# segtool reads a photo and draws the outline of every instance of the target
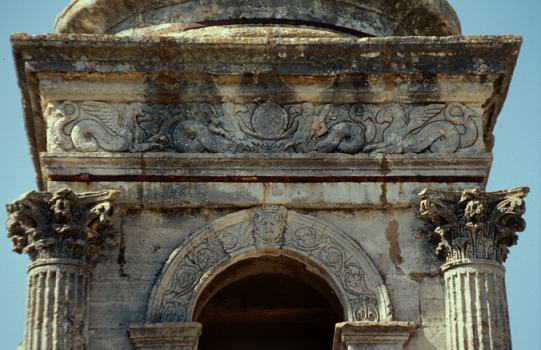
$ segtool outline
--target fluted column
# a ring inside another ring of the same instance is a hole
[[[524,198],[528,192],[528,188],[518,188],[508,191],[484,193],[474,189],[461,192],[449,192],[426,189],[421,193],[420,215],[432,226],[432,233],[439,243],[435,253],[446,259],[442,267],[445,284],[445,307],[447,327],[447,350],[512,350],[505,282],[505,270],[503,265],[508,253],[508,248],[516,243],[518,238],[516,232],[523,231],[526,225],[522,217],[525,210]]]
[[[14,252],[27,253],[32,261],[28,270],[28,290],[27,317],[25,331],[25,350],[71,350],[88,349],[87,337],[88,329],[88,292],[95,265],[101,258],[106,246],[114,242],[115,234],[110,220],[113,213],[111,202],[117,195],[116,191],[76,194],[67,188],[55,193],[46,193],[30,192],[7,206],[9,216],[7,224],[8,236],[12,239]]]

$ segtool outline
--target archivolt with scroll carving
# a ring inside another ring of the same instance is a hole
[[[194,306],[202,290],[218,273],[247,256],[252,257],[268,255],[283,255],[305,264],[310,271],[318,273],[329,285],[341,301],[347,320],[358,321],[386,321],[392,319],[392,312],[387,290],[383,280],[368,256],[357,242],[330,225],[314,217],[297,213],[280,206],[263,206],[227,215],[194,234],[170,256],[151,294],[146,317],[146,322],[192,322]]]

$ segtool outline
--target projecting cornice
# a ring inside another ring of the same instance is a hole
[[[493,142],[492,131],[507,92],[521,42],[518,36],[459,37],[399,37],[387,38],[305,37],[257,36],[161,38],[121,38],[117,36],[61,34],[38,36],[15,34],[12,39],[24,101],[27,131],[40,185],[45,183],[43,156],[76,152],[123,152],[131,156],[142,152],[221,153],[275,153],[278,160],[286,152],[370,154],[377,158],[389,154],[402,154],[414,164],[419,153],[427,153],[434,159],[448,159],[450,153],[459,156],[456,169],[465,168],[460,164],[481,157],[489,160]],[[66,127],[59,122],[79,115],[86,120],[94,119],[116,138],[106,142],[94,128],[90,134],[76,121]],[[73,130],[93,137],[99,145],[91,145],[76,135]],[[279,123],[267,130],[263,116],[275,118]],[[360,138],[339,144],[332,138],[346,138],[348,133]],[[485,183],[491,163],[486,161],[481,183]],[[202,145],[195,145],[184,142],[193,136]],[[298,120],[310,122],[307,126],[294,124]],[[195,115],[206,116],[200,120],[188,120]],[[448,130],[440,136],[437,130]],[[220,137],[230,140],[222,144]]]

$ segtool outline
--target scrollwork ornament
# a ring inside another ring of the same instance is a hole
[[[200,276],[200,271],[195,267],[190,265],[186,265],[179,269],[176,273],[172,282],[172,284],[166,294],[171,295],[175,297],[181,296],[187,294],[192,291],[195,286],[199,280]]]
[[[456,192],[425,189],[419,195],[421,199],[419,214],[431,227],[434,234],[439,238],[439,244],[435,254],[445,256],[447,263],[471,259],[486,259],[504,262],[508,254],[508,248],[517,243],[518,237],[516,233],[525,230],[525,223],[522,217],[525,211],[525,204],[524,199],[528,193],[528,188],[517,188],[512,190],[486,193],[476,189],[465,190],[461,192]]]
[[[206,271],[217,264],[223,259],[225,258],[226,254],[221,243],[218,239],[214,237],[210,237],[197,245],[187,258],[189,261],[201,271]]]
[[[159,321],[162,322],[184,322],[188,319],[188,315],[187,304],[185,301],[166,298],[162,304],[160,316]]]
[[[81,260],[88,263],[95,263],[103,256],[106,247],[115,243],[116,237],[116,230],[112,220],[114,209],[111,202],[118,196],[119,191],[109,191],[77,194],[69,189],[63,189],[53,193],[29,192],[13,202],[7,205],[8,216],[7,225],[8,237],[13,241],[13,251],[20,253],[27,253],[33,261],[42,258],[69,258]]]
[[[365,294],[367,295],[362,295],[350,301],[353,313],[353,317],[355,321],[363,321],[376,322],[380,320],[380,317],[378,309],[378,302],[376,296],[371,294]]]
[[[341,268],[344,261],[344,252],[338,246],[326,244],[320,248],[319,253],[319,258],[322,262],[325,265],[332,269],[337,270]]]
[[[360,295],[369,291],[368,287],[366,285],[365,281],[365,277],[361,267],[354,263],[350,263],[345,266],[344,271],[344,275],[343,279],[345,286],[346,290],[351,293],[356,295]]]
[[[312,227],[304,226],[299,228],[293,232],[293,239],[294,237],[293,243],[296,248],[301,250],[308,251],[312,251],[318,248],[319,244],[321,243],[321,239],[316,231]]]

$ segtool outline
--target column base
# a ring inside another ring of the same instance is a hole
[[[345,322],[336,324],[333,348],[333,350],[402,350],[404,345],[415,331],[416,325],[412,322]]]

